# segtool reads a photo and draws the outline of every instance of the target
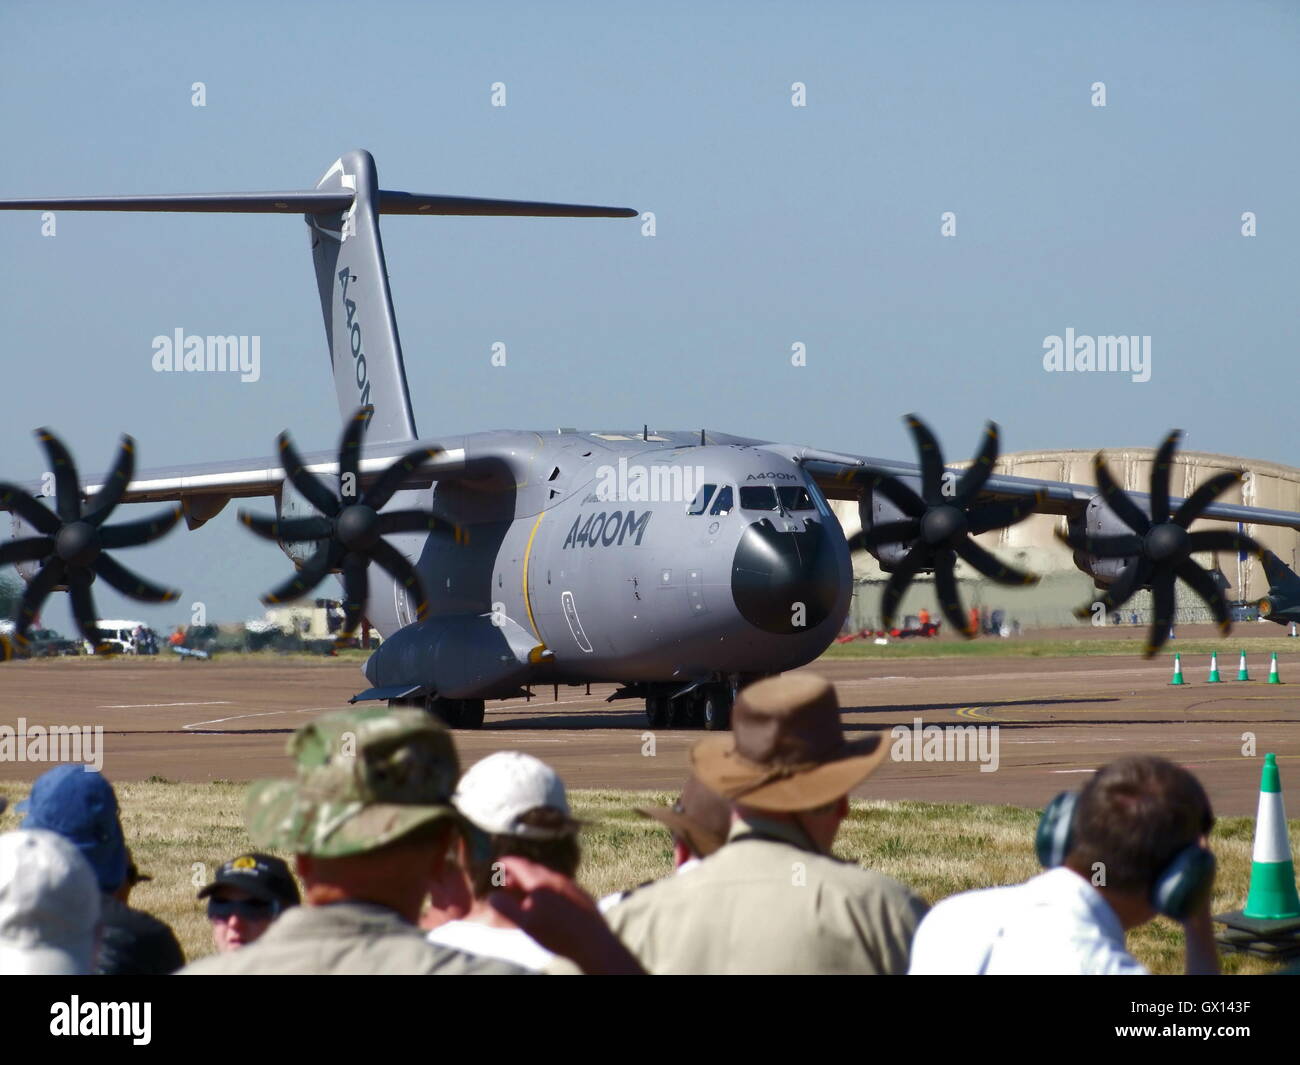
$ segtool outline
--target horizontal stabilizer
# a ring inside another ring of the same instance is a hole
[[[199,194],[169,194],[145,196],[113,196],[0,200],[0,210],[163,212],[224,213],[315,213],[345,210],[350,206],[354,197],[351,193],[311,190],[286,192]]]
[[[356,198],[352,192],[308,190],[284,192],[150,195],[146,196],[113,196],[0,200],[0,210],[233,213],[319,214],[347,210]],[[637,212],[629,208],[463,197],[379,190],[378,213],[383,214],[463,216],[541,217],[635,217]]]

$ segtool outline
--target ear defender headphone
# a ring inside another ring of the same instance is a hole
[[[1208,849],[1198,844],[1191,844],[1177,853],[1156,877],[1151,889],[1150,903],[1158,913],[1181,922],[1212,887],[1216,866],[1215,858]],[[1063,865],[1073,846],[1073,824],[1080,796],[1078,792],[1063,792],[1054,798],[1042,813],[1035,837],[1035,849],[1040,863],[1045,869]]]

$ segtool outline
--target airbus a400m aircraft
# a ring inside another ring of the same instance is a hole
[[[644,699],[650,724],[726,728],[734,692],[750,678],[800,667],[818,656],[838,633],[849,609],[852,548],[869,549],[891,575],[881,603],[886,627],[914,576],[932,571],[939,604],[955,630],[968,631],[953,569],[959,558],[993,580],[1015,585],[1037,579],[1000,562],[971,538],[1041,512],[1064,516],[1076,564],[1096,579],[1107,611],[1143,588],[1152,588],[1155,608],[1146,654],[1163,644],[1174,614],[1176,577],[1202,596],[1226,632],[1229,611],[1220,591],[1192,553],[1257,548],[1238,532],[1188,529],[1195,517],[1300,527],[1300,514],[1214,502],[1240,475],[1212,477],[1185,501],[1169,499],[1169,469],[1179,434],[1170,433],[1156,457],[1150,495],[1130,498],[1097,460],[1098,487],[993,475],[1000,439],[991,423],[970,467],[948,471],[934,435],[917,417],[908,418],[920,462],[885,460],[699,430],[495,431],[425,440],[416,431],[378,227],[382,213],[634,218],[631,209],[410,194],[380,189],[370,153],[352,150],[334,163],[314,189],[286,192],[0,201],[2,209],[300,213],[307,223],[338,400],[346,425],[340,452],[300,455],[283,433],[278,458],[134,472],[134,445],[126,437],[110,475],[82,486],[67,450],[46,430],[38,431],[52,466],[55,508],[42,501],[38,485],[0,485],[0,508],[13,511],[13,539],[0,547],[0,563],[16,563],[27,582],[11,651],[18,651],[46,596],[66,588],[82,635],[97,642],[91,584],[97,576],[130,597],[158,601],[178,595],[133,573],[107,552],[154,540],[181,519],[197,528],[237,498],[272,496],[276,515],[241,514],[251,531],[280,543],[299,569],[263,599],[271,603],[307,594],[332,573],[343,578],[346,619],[339,639],[349,639],[365,616],[386,638],[364,667],[370,686],[352,698],[423,705],[455,726],[479,727],[486,699],[522,696],[534,685],[616,682],[618,697]],[[163,515],[118,525],[104,524],[115,505],[152,500],[178,504]],[[856,500],[864,531],[848,541],[826,500]]]

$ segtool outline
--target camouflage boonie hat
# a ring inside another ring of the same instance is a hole
[[[375,850],[428,823],[457,816],[449,801],[459,776],[459,765],[451,734],[424,711],[373,707],[329,712],[293,733],[286,750],[297,764],[297,780],[260,781],[252,784],[246,804],[246,823],[257,846],[325,858],[350,856]]]

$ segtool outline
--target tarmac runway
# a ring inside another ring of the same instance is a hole
[[[1266,685],[1267,659],[1254,656],[1251,683],[1235,681],[1235,652],[1221,655],[1224,683],[1206,684],[1204,663],[1185,661],[1188,684],[1171,687],[1168,657],[1149,663],[1134,657],[1000,658],[911,660],[822,660],[813,667],[837,682],[849,735],[882,729],[893,751],[923,760],[887,760],[855,794],[865,798],[1042,805],[1059,790],[1079,786],[1098,765],[1126,753],[1158,753],[1195,771],[1208,789],[1218,814],[1254,815],[1262,753],[1277,752],[1285,785],[1300,787],[1300,653],[1280,655],[1281,673],[1299,685]],[[229,657],[208,663],[85,659],[9,663],[0,668],[0,725],[96,725],[104,727],[104,772],[114,780],[141,780],[154,775],[182,781],[241,780],[288,775],[284,744],[292,730],[320,711],[340,706],[364,684],[357,661],[319,662]],[[571,788],[677,789],[687,773],[689,748],[703,733],[695,730],[649,732],[641,702],[605,702],[614,686],[598,685],[587,696],[582,688],[539,689],[533,701],[489,703],[483,730],[455,733],[465,766],[499,748],[527,750],[555,766]],[[983,736],[985,765],[996,750],[997,771],[983,771],[973,742],[964,761],[926,761],[924,739],[889,735],[894,726],[914,726],[918,719],[923,726],[998,726]],[[48,765],[6,760],[0,763],[0,779],[33,779]],[[1242,754],[1253,734],[1256,758]]]

